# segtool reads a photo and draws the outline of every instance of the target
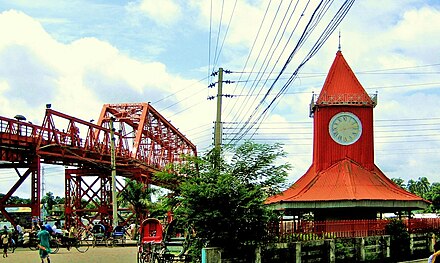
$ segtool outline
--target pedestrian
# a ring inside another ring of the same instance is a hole
[[[21,224],[17,224],[16,226],[16,230],[18,233],[19,234],[23,234],[23,228],[19,225]]]
[[[136,236],[135,237],[136,233],[136,225],[134,221],[132,224],[130,224],[129,228],[130,236],[132,240],[135,240]]]
[[[51,253],[50,245],[49,240],[50,242],[50,235],[48,231],[45,228],[43,224],[40,225],[40,230],[37,235],[39,242],[38,246],[39,250],[39,254],[41,259],[41,263],[44,263],[44,259],[47,259],[47,263],[50,263],[50,258],[49,254]]]
[[[439,257],[440,253],[440,241],[437,241],[434,245],[434,252],[428,259],[428,263],[440,263],[440,255]]]
[[[1,239],[3,247],[3,258],[8,257],[7,250],[8,252],[9,242],[9,236],[6,225],[4,227],[3,234],[1,235]]]

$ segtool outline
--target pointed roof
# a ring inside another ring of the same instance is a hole
[[[321,92],[316,102],[316,106],[325,105],[360,105],[358,106],[370,105],[375,106],[375,103],[365,91],[341,53],[341,51],[338,51],[328,74]]]
[[[271,197],[266,200],[266,204],[287,203],[292,203],[287,208],[316,208],[318,203],[326,203],[326,207],[331,206],[330,202],[339,202],[337,206],[342,207],[362,206],[371,207],[373,203],[385,208],[413,208],[426,207],[429,203],[420,197],[409,192],[401,188],[385,176],[376,165],[372,171],[367,170],[350,159],[346,158],[338,162],[326,169],[316,174],[313,164],[304,175],[289,188],[282,193]],[[341,201],[347,201],[344,205]],[[309,203],[310,207],[305,203]]]
[[[346,156],[323,170],[317,170],[317,166],[313,163],[306,173],[289,188],[280,194],[267,198],[266,203],[271,205],[276,209],[314,209],[323,208],[374,207],[380,210],[413,209],[426,208],[430,202],[401,188],[389,179],[385,175],[376,165],[368,169]],[[356,107],[363,106],[374,107],[377,103],[369,97],[342,55],[339,50],[330,69],[322,90],[316,102],[312,107],[313,110],[319,107],[326,107],[334,105],[348,105]]]

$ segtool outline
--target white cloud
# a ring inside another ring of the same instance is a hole
[[[67,44],[60,43],[53,39],[41,26],[37,21],[21,12],[9,11],[0,14],[0,24],[17,24],[13,29],[2,27],[0,31],[2,37],[0,41],[0,58],[4,61],[0,65],[0,78],[2,98],[20,106],[22,113],[30,120],[35,123],[41,123],[44,113],[45,103],[52,103],[54,109],[73,116],[87,120],[98,118],[101,107],[105,103],[146,102],[162,99],[170,93],[176,92],[189,85],[199,90],[204,85],[194,85],[194,80],[186,80],[181,77],[169,74],[165,65],[159,62],[144,62],[127,57],[109,43],[93,38],[83,38]],[[206,94],[198,92],[194,94],[177,93],[175,97],[169,97],[168,101],[183,100],[180,104],[174,107],[174,111],[194,106],[194,100],[197,96],[197,101],[206,101]],[[9,116],[17,114],[8,107],[9,103],[5,102],[2,106],[4,115]],[[175,123],[181,124],[180,128],[188,128],[188,122],[179,118]],[[197,118],[192,121],[191,125],[198,124],[202,125],[204,118]],[[164,117],[175,115],[173,111],[163,111]],[[186,114],[202,114],[194,109],[189,109]],[[12,96],[11,85],[16,95]],[[192,99],[186,99],[190,94]]]
[[[45,103],[51,102],[56,110],[83,119],[97,119],[103,103],[112,103],[160,101],[154,107],[200,147],[210,145],[212,134],[212,122],[215,118],[215,101],[206,100],[207,95],[215,95],[215,90],[207,91],[205,81],[199,82],[187,78],[188,71],[197,68],[209,67],[202,63],[195,65],[194,61],[204,60],[208,53],[193,42],[206,43],[210,26],[211,1],[200,0],[180,1],[135,1],[125,6],[131,13],[118,12],[118,19],[104,19],[108,13],[97,14],[96,19],[87,20],[87,35],[69,27],[55,28],[64,18],[62,13],[41,11],[37,15],[28,10],[29,15],[16,11],[0,12],[0,25],[12,25],[0,27],[0,115],[6,117],[21,113],[34,122],[41,122],[44,114]],[[355,72],[438,63],[439,10],[426,5],[426,1],[357,1],[340,26],[342,35],[342,51],[348,63]],[[440,110],[435,102],[439,100],[438,85],[404,87],[411,83],[438,82],[435,74],[418,75],[366,74],[360,73],[356,75],[366,89],[379,86],[403,86],[398,88],[379,89],[379,105],[374,109],[375,119],[428,118]],[[221,56],[219,64],[230,70],[241,70],[254,40],[268,1],[238,1]],[[424,173],[432,181],[439,180],[438,174],[425,163],[435,164],[439,154],[395,154],[391,149],[410,147],[403,144],[376,143],[376,149],[384,150],[376,153],[378,166],[390,177],[417,178],[418,173]],[[311,94],[297,94],[283,96],[267,122],[313,122],[307,115]],[[298,137],[292,134],[279,138],[286,138],[286,150],[294,167],[294,177],[302,175],[311,164],[312,141],[303,139],[313,134]],[[308,62],[302,72],[327,73],[338,47],[338,36],[334,33],[317,55]],[[315,90],[318,94],[326,76],[309,78],[302,75],[288,89],[289,93]],[[215,48],[222,0],[214,0],[213,5],[212,38],[211,49]],[[224,5],[220,45],[235,1],[224,1]],[[278,4],[282,4],[282,15],[290,1],[272,2],[267,21],[262,32],[266,32]],[[223,109],[227,114],[236,101],[238,106],[245,100],[241,98],[225,99]],[[250,67],[262,45],[264,38],[260,37],[249,63]],[[71,23],[81,22],[73,15],[65,18]],[[224,93],[232,93],[233,85],[224,85]],[[188,52],[188,61],[179,60],[183,52]],[[414,163],[413,170],[406,169],[405,162]],[[290,52],[295,44],[294,39],[287,48]],[[229,75],[227,79],[236,80],[238,75]],[[126,54],[137,55],[144,59],[135,59]],[[419,148],[429,147],[428,143],[420,143]],[[435,72],[437,68],[422,68],[425,72],[431,70]],[[276,30],[272,30],[269,40],[273,39]],[[113,10],[125,10],[123,4]],[[292,133],[298,132],[301,128],[294,127]],[[297,57],[301,59],[305,56],[300,52]],[[261,53],[267,55],[268,46]],[[36,10],[38,6],[33,6],[29,10]],[[162,60],[167,55],[167,63]],[[86,1],[83,8],[88,8]],[[82,38],[83,34],[91,37]]]
[[[181,19],[182,14],[180,6],[173,0],[161,0],[159,4],[156,0],[142,0],[139,4],[135,6],[138,10],[148,16],[148,18],[154,21],[159,25],[168,26],[174,24]]]
[[[400,44],[394,48],[402,51],[406,56],[417,57],[420,61],[425,62],[431,61],[438,58],[432,58],[432,54],[440,54],[437,40],[427,38],[427,36],[436,36],[440,30],[440,10],[426,7],[419,9],[413,9],[408,11],[403,14],[403,17],[391,32],[390,40]]]

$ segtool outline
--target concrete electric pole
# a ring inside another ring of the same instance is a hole
[[[220,150],[222,142],[222,125],[221,121],[222,101],[222,94],[223,74],[223,68],[219,68],[218,75],[218,82],[217,103],[217,111],[215,127],[214,145],[217,150]]]
[[[114,133],[115,131],[114,126],[114,122],[115,120],[112,116],[110,119],[110,129],[111,151],[111,172],[112,194],[112,214],[113,218],[112,223],[114,229],[118,224],[117,201],[116,177],[116,166],[115,145],[115,140]]]

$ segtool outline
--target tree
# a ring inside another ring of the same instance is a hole
[[[390,249],[391,257],[396,260],[402,261],[410,257],[408,252],[410,247],[410,236],[407,228],[405,224],[400,220],[393,219],[385,226],[385,231],[387,235],[390,235],[391,240]]]
[[[225,149],[222,155],[215,149],[203,157],[188,157],[187,162],[167,169],[156,174],[160,181],[167,180],[171,186],[174,181],[174,194],[171,200],[171,205],[177,205],[174,211],[175,217],[185,225],[191,225],[196,236],[193,251],[199,254],[202,246],[212,246],[224,248],[224,254],[229,254],[231,258],[241,258],[246,257],[244,251],[268,240],[267,229],[269,222],[275,217],[275,213],[264,203],[268,196],[278,192],[284,185],[290,165],[286,164],[276,164],[285,154],[280,145],[276,144],[271,146],[247,142],[237,147]],[[231,156],[227,160],[226,156]]]
[[[427,178],[425,177],[419,177],[417,181],[410,179],[407,184],[408,191],[417,195],[421,197],[425,197],[423,196],[430,191],[430,184]]]
[[[400,178],[396,178],[390,179],[398,185],[412,193],[413,193],[423,198],[432,202],[432,203],[428,208],[423,211],[426,212],[436,212],[440,210],[440,183],[436,183],[430,184],[426,177],[419,177],[417,181],[412,179],[408,180],[405,188],[404,180]]]
[[[406,186],[404,182],[404,179],[400,178],[391,178],[391,179],[395,184],[404,189],[406,189]]]
[[[434,183],[430,186],[430,190],[425,194],[425,198],[430,201],[433,203],[428,207],[428,211],[431,212],[436,212],[440,211],[440,183]]]
[[[154,214],[166,213],[162,211],[167,209],[162,207],[158,204],[152,203],[152,195],[160,193],[158,188],[152,188],[145,184],[139,181],[133,180],[126,178],[125,181],[125,188],[120,192],[119,197],[119,201],[121,201],[121,205],[130,204],[133,208],[136,214],[136,218],[141,220],[150,214],[150,215],[155,216]]]
[[[45,196],[43,197],[41,202],[46,206],[47,211],[51,211],[53,209],[53,205],[57,203],[55,203],[55,198],[52,192],[47,192]]]

